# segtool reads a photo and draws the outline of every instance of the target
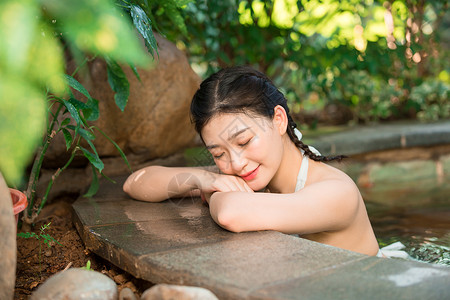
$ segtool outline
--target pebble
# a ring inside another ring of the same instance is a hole
[[[181,300],[218,300],[218,298],[210,291],[204,288],[199,287],[183,286],[178,285],[158,284],[145,291],[141,296],[141,300],[174,300],[172,299]]]
[[[65,271],[58,272],[45,281],[32,295],[30,299],[33,300],[73,300],[77,299],[84,300],[116,300],[118,296],[117,286],[116,286],[115,282],[105,275],[95,271],[75,268],[72,268]]]
[[[120,291],[119,296],[119,300],[137,300],[136,296],[130,288],[124,288]]]

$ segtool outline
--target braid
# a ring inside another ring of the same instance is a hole
[[[315,161],[323,162],[327,162],[331,161],[336,160],[340,162],[343,159],[348,157],[344,155],[330,156],[326,156],[318,155],[311,151],[309,147],[300,140],[299,140],[297,136],[294,132],[294,130],[297,126],[296,124],[288,113],[288,126],[287,131],[290,138],[298,148],[304,151],[305,155],[306,155],[310,158]]]

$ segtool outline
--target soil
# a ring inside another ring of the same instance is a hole
[[[17,238],[17,257],[16,280],[14,299],[28,299],[34,290],[36,290],[44,281],[52,275],[67,268],[74,267],[85,267],[90,260],[90,268],[106,275],[115,281],[119,291],[125,287],[130,288],[139,298],[143,292],[154,284],[138,279],[126,272],[120,269],[86,249],[78,233],[73,224],[71,203],[75,199],[67,198],[61,199],[45,207],[42,211],[37,222],[31,232],[40,233],[41,226],[50,223],[50,225],[44,232],[52,237],[60,243],[51,242],[49,247],[45,244],[34,238]],[[18,232],[23,232],[19,228]]]

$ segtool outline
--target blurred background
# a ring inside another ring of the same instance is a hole
[[[450,17],[447,1],[363,1],[345,0],[303,1],[287,0],[257,1],[196,1],[189,3],[183,11],[188,35],[180,36],[177,32],[165,31],[170,38],[176,41],[178,47],[186,51],[196,71],[204,75],[209,74],[224,66],[240,64],[249,64],[268,74],[285,92],[295,113],[298,113],[300,125],[316,126],[320,122],[329,124],[364,123],[400,119],[436,120],[449,117],[449,73]]]

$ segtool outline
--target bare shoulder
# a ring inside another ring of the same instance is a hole
[[[310,190],[310,192],[323,196],[331,200],[332,199],[339,202],[344,201],[348,204],[358,202],[361,197],[359,190],[353,179],[349,177],[346,173],[332,166],[323,163],[313,162],[313,168],[309,178],[305,187],[305,190]]]
[[[341,170],[333,166],[329,165],[325,163],[313,162],[314,167],[314,171],[311,175],[311,182],[313,183],[328,180],[335,180],[339,182],[344,185],[348,185],[352,187],[358,189],[355,183],[351,177]]]

